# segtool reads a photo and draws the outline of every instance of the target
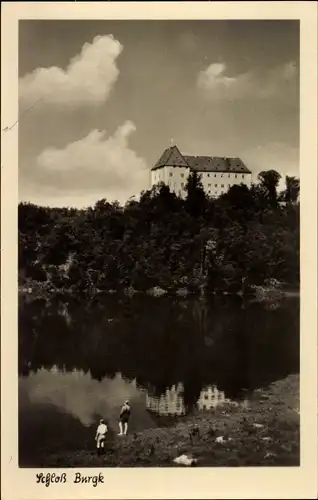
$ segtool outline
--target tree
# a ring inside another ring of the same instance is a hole
[[[258,178],[261,187],[264,191],[264,193],[268,200],[271,206],[277,205],[277,187],[280,180],[281,176],[277,171],[273,170],[269,170],[267,171],[263,171],[259,173]]]
[[[293,176],[286,176],[285,179],[285,183],[286,187],[282,194],[283,194],[283,200],[287,202],[288,203],[297,203],[299,195],[300,189],[300,183],[299,179]]]
[[[186,191],[187,195],[185,205],[187,210],[189,214],[195,217],[203,215],[206,207],[206,197],[204,189],[201,180],[201,178],[195,170],[189,174],[186,185]]]

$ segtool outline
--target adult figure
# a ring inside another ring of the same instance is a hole
[[[131,407],[129,403],[129,401],[125,401],[124,405],[123,405],[120,413],[119,422],[119,428],[120,430],[119,435],[127,435],[128,427],[128,422],[130,417],[131,411]]]

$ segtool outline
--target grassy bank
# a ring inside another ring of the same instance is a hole
[[[175,466],[173,459],[183,454],[191,455],[198,460],[197,466],[298,466],[300,461],[299,396],[299,376],[290,374],[286,379],[277,382],[265,390],[256,391],[249,405],[243,408],[231,405],[219,407],[214,410],[204,411],[185,417],[172,427],[150,429],[124,437],[119,437],[114,434],[109,435],[104,456],[98,458],[92,444],[92,451],[80,450],[75,453],[43,454],[41,465],[47,467],[158,467],[168,467]],[[195,424],[200,432],[191,440],[189,431]],[[225,443],[220,443],[215,440],[222,435]]]

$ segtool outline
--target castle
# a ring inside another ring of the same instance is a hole
[[[240,158],[213,157],[205,156],[193,156],[183,155],[176,146],[171,146],[164,151],[160,158],[151,170],[151,186],[161,183],[168,185],[171,191],[181,197],[185,197],[186,194],[185,189],[188,176],[190,172],[195,171],[200,175],[202,184],[207,195],[211,197],[216,197],[221,195],[227,191],[231,186],[243,184],[249,187],[251,186],[251,181],[252,173],[245,165]]]

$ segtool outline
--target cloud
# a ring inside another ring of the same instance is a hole
[[[134,124],[130,121],[126,121],[109,137],[105,131],[94,130],[85,137],[67,145],[63,149],[47,148],[38,155],[34,167],[24,168],[22,173],[24,190],[22,194],[24,200],[36,203],[47,204],[58,206],[87,206],[93,204],[99,199],[106,198],[110,201],[117,200],[123,203],[130,197],[139,194],[142,189],[147,189],[149,181],[149,171],[145,162],[129,145],[129,138],[136,129]]]
[[[40,100],[48,104],[72,106],[83,104],[96,105],[106,101],[119,74],[116,62],[123,48],[119,41],[111,35],[95,37],[92,43],[86,43],[82,48],[81,53],[70,60],[69,64],[65,70],[59,67],[39,68],[21,78],[19,82],[19,91],[20,101],[23,107],[29,106]]]
[[[286,175],[299,177],[299,148],[280,142],[270,142],[272,143],[264,144],[241,152],[241,156],[245,163],[253,172],[253,180],[255,181],[259,172],[264,170],[268,170],[272,169],[278,171],[282,177],[279,185],[279,189],[283,189],[285,185],[285,177]]]
[[[295,62],[289,62],[281,66],[276,67],[266,72],[251,71],[233,76],[227,76],[227,67],[225,63],[213,63],[199,73],[197,80],[197,87],[210,99],[221,100],[254,99],[268,99],[277,97],[284,98],[297,96],[297,77],[298,71]]]

